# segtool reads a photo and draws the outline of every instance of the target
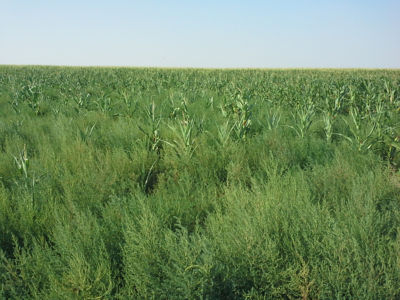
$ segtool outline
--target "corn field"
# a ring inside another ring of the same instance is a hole
[[[400,292],[400,70],[237,70],[0,66],[0,299],[295,299],[399,299]]]

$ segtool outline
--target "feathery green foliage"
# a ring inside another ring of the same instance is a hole
[[[267,299],[275,298],[332,299],[396,299],[400,296],[400,72],[393,70],[230,70],[29,67],[0,66],[0,298],[13,299]]]

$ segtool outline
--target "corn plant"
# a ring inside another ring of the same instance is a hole
[[[147,117],[150,123],[150,127],[149,129],[145,129],[138,125],[139,130],[140,130],[146,135],[148,148],[151,151],[159,152],[161,148],[161,144],[162,140],[160,136],[160,132],[161,114],[157,117],[155,112],[156,106],[154,102],[154,100],[150,106],[150,107],[146,108],[145,111]]]
[[[159,161],[159,156],[152,164],[147,170],[145,164],[142,165],[142,174],[145,175],[140,185],[143,191],[148,194],[153,188],[154,185],[156,181],[154,178],[155,178],[155,168],[157,164]]]
[[[145,109],[145,113],[150,124],[150,128],[144,129],[138,125],[139,130],[143,132],[147,138],[146,140],[147,146],[148,151],[156,153],[156,158],[153,162],[148,170],[143,162],[142,169],[143,179],[140,185],[142,189],[145,193],[149,193],[152,190],[155,183],[155,169],[156,169],[161,157],[162,141],[160,134],[161,112],[157,117],[156,112],[156,106],[154,101],[152,101],[151,105]]]
[[[369,120],[375,127],[375,134],[378,140],[382,141],[384,135],[386,130],[387,130],[386,125],[384,121],[386,108],[381,98],[374,103],[374,109],[365,116],[365,119]]]
[[[33,172],[32,175],[29,171],[29,166],[30,164],[26,147],[26,145],[25,144],[22,150],[21,150],[17,156],[13,156],[15,163],[20,174],[23,178],[24,183],[24,187],[28,189],[29,188],[33,192],[36,184],[37,183],[39,182],[39,178],[37,178]],[[18,186],[18,182],[14,182],[17,184]]]
[[[388,161],[397,169],[399,169],[400,167],[400,134],[393,139],[389,138],[386,141],[386,145],[388,145],[387,156]]]
[[[305,104],[301,106],[296,108],[296,112],[292,114],[293,120],[295,124],[294,126],[289,125],[285,125],[288,127],[294,130],[298,137],[303,138],[307,135],[312,123],[313,123],[313,118],[315,114],[315,105],[311,102],[310,101]]]
[[[376,136],[374,134],[376,130],[377,124],[373,122],[364,121],[364,120],[360,113],[358,108],[353,105],[350,109],[350,122],[346,118],[342,118],[347,125],[351,133],[351,136],[347,136],[338,132],[337,134],[343,137],[356,146],[359,151],[364,151],[370,149],[374,144],[376,140]]]
[[[332,139],[333,131],[333,117],[330,112],[326,111],[323,111],[323,115],[324,129],[325,134],[327,143],[330,143]]]
[[[179,121],[177,126],[168,125],[174,134],[175,138],[172,142],[164,141],[169,145],[173,147],[176,151],[176,153],[180,156],[192,157],[193,154],[196,148],[196,143],[193,136],[194,122],[193,118],[188,120]]]
[[[234,125],[234,129],[235,135],[238,139],[246,139],[246,137],[250,129],[251,124],[251,120],[245,116],[243,114],[239,119],[235,121]]]
[[[102,95],[97,98],[94,102],[97,107],[100,111],[104,113],[109,112],[112,110],[112,103],[111,99],[106,93],[102,93]]]
[[[232,121],[233,125],[233,131],[237,139],[242,140],[240,139],[245,139],[251,127],[252,120],[251,119],[252,115],[252,111],[253,105],[250,105],[247,100],[244,99],[241,94],[237,94],[234,100],[220,107],[223,116],[228,118]]]
[[[87,142],[88,140],[91,136],[96,125],[96,123],[95,123],[91,126],[86,126],[84,130],[83,130],[79,128],[79,134],[82,140],[82,141]]]
[[[214,108],[214,97],[210,97],[209,99],[208,97],[207,103],[207,107],[211,108],[212,111]]]
[[[277,108],[270,108],[266,110],[266,126],[268,130],[272,130],[278,128],[281,118],[281,113],[279,109]]]
[[[18,96],[18,89],[14,86],[12,86],[12,98],[11,96],[8,102],[10,106],[11,106],[15,113],[19,114],[21,110],[20,107],[20,101],[21,101]]]
[[[325,100],[325,105],[323,110],[322,111],[322,120],[324,124],[324,130],[327,143],[330,143],[332,139],[333,134],[333,125],[339,113],[341,108],[342,98],[343,93],[340,93],[334,100],[332,105],[328,99],[327,97]]]
[[[80,93],[78,94],[73,96],[73,99],[77,106],[77,109],[78,111],[84,108],[87,108],[90,96],[90,94],[88,93],[84,94]]]
[[[173,99],[171,97],[170,102],[170,106],[172,107],[172,111],[170,113],[170,118],[175,120],[176,119],[179,117],[182,117],[183,119],[187,119],[189,114],[187,105],[187,101],[186,98],[183,98],[183,99],[180,104],[181,105],[177,105]]]
[[[218,134],[216,140],[219,146],[224,148],[227,144],[229,141],[231,134],[232,130],[233,132],[234,126],[228,121],[217,127]]]
[[[24,86],[18,91],[16,95],[16,99],[20,99],[23,102],[27,103],[28,107],[32,109],[36,115],[40,115],[40,107],[42,100],[42,92],[40,87],[37,83],[32,81],[28,84]],[[16,104],[18,103],[14,103],[14,105]]]
[[[138,105],[138,101],[139,103],[138,97],[134,97],[133,99],[132,95],[135,95],[133,90],[127,91],[123,90],[119,92],[120,100],[125,108],[125,115],[131,117],[131,118],[134,117],[135,113],[137,111]]]
[[[28,159],[28,157],[26,147],[26,145],[25,144],[22,150],[21,150],[17,156],[13,156],[14,159],[17,167],[22,176],[26,179],[28,179],[29,157]]]

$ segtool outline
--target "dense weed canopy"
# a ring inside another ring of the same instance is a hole
[[[390,70],[231,70],[30,67],[0,66],[0,298],[23,299],[31,298],[46,299],[269,299],[274,298],[351,299],[400,299],[400,71]]]

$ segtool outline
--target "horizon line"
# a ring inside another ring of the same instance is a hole
[[[186,69],[209,70],[391,70],[396,71],[400,70],[400,67],[359,67],[203,67],[181,66],[145,66],[123,65],[79,65],[37,64],[1,64],[0,62],[0,67],[44,67],[67,68],[119,68],[142,69]]]

